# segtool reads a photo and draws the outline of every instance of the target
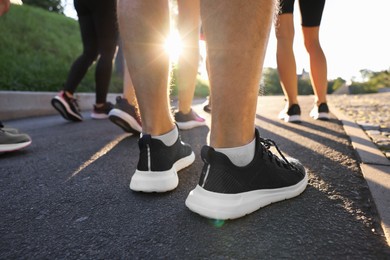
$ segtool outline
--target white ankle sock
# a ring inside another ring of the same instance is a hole
[[[256,144],[254,138],[251,142],[245,145],[237,147],[229,148],[215,148],[215,150],[224,154],[229,158],[234,165],[241,167],[248,165],[253,159],[254,157]]]
[[[177,141],[179,133],[177,128],[175,125],[174,129],[167,133],[162,135],[156,136],[152,136],[153,139],[157,139],[161,141],[167,146],[171,146]]]

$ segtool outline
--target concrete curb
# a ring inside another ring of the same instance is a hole
[[[28,117],[42,116],[55,114],[59,114],[51,105],[51,99],[59,92],[38,92],[16,91],[0,91],[0,120],[10,120]],[[87,111],[92,110],[95,99],[95,93],[76,93],[81,111]],[[115,97],[122,94],[110,93],[107,98],[108,101],[115,103]]]
[[[381,219],[381,224],[386,237],[387,242],[390,246],[390,162],[369,138],[356,122],[347,116],[338,109],[330,104],[329,105],[332,113],[342,122],[345,132],[350,138],[352,145],[356,151],[360,159],[360,167],[364,177],[367,182],[372,195],[380,217]]]

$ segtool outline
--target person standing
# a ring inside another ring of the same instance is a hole
[[[82,121],[83,119],[76,99],[74,94],[79,84],[86,74],[90,66],[97,60],[95,75],[96,101],[92,112],[91,117],[95,119],[101,119],[108,118],[108,114],[114,105],[106,101],[113,68],[113,62],[117,47],[118,35],[116,13],[116,0],[75,0],[74,4],[78,17],[83,47],[83,52],[74,62],[70,69],[67,79],[62,90],[51,101],[53,107],[66,119],[72,121]]]
[[[302,30],[305,46],[310,58],[310,76],[315,96],[315,100],[313,108],[310,113],[311,118],[324,120],[329,119],[329,110],[326,97],[327,89],[327,65],[326,58],[319,41],[319,34],[321,19],[325,4],[325,0],[299,0],[299,5],[301,13]],[[285,107],[280,113],[278,117],[286,122],[300,122],[301,111],[298,101],[298,85],[296,71],[296,64],[293,50],[294,30],[294,21],[293,17],[294,5],[295,0],[280,0],[280,5],[279,12],[275,26],[277,42],[277,64],[280,80],[287,102]]]
[[[303,166],[295,159],[279,158],[268,149],[275,143],[261,137],[255,127],[255,119],[260,77],[274,11],[274,1],[270,0],[212,0],[201,0],[200,8],[202,24],[207,42],[212,99],[210,143],[202,148],[201,156],[204,164],[198,185],[189,193],[185,203],[190,210],[208,218],[219,219],[232,219],[244,216],[272,203],[297,196],[305,190],[307,183],[307,174]],[[118,21],[128,67],[135,89],[142,119],[142,133],[139,143],[140,154],[137,166],[130,183],[130,190],[146,192],[165,192],[175,189],[178,184],[177,172],[193,163],[195,159],[194,153],[189,145],[182,142],[170,111],[168,93],[169,58],[164,49],[164,36],[169,34],[169,10],[168,1],[142,0],[118,0]]]

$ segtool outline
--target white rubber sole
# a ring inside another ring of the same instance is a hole
[[[190,210],[202,216],[212,219],[218,219],[223,220],[240,218],[270,204],[295,197],[301,194],[306,188],[308,181],[307,175],[305,172],[305,177],[300,182],[295,185],[287,187],[275,189],[259,190],[234,194],[227,194],[211,192],[206,190],[200,186],[198,184],[195,189],[190,192],[185,203]]]
[[[321,112],[322,113],[310,113],[310,115],[313,119],[318,120],[329,120],[330,116],[329,117],[329,113],[325,113]]]
[[[52,99],[52,104],[53,106],[65,119],[73,121],[83,121],[83,118],[79,115],[73,112],[67,103],[63,98],[59,96],[55,96],[53,100]]]
[[[92,112],[90,116],[91,116],[92,119],[105,119],[109,118],[108,114],[100,113],[96,113]]]
[[[109,112],[109,116],[111,117],[115,117],[119,118],[124,121],[133,129],[141,133],[142,132],[142,128],[135,118],[132,117],[132,116],[125,112],[119,109],[115,109],[115,108]]]
[[[286,116],[284,119],[285,122],[300,122],[301,120],[301,119],[300,115],[295,115],[291,116]]]
[[[300,115],[296,115],[290,116],[289,115],[285,113],[282,113],[278,115],[278,119],[280,119],[284,121],[285,122],[301,122],[301,117]]]
[[[27,142],[20,143],[14,144],[0,144],[0,152],[9,152],[19,150],[24,148],[30,145],[31,143],[31,141],[29,141]]]
[[[157,172],[153,171],[142,171],[136,170],[131,180],[130,185],[130,189],[134,191],[151,192],[165,192],[173,190],[177,187],[179,182],[177,172],[191,165],[195,161],[195,156],[193,152],[188,156],[183,158],[177,161],[170,170]]]
[[[179,129],[182,130],[188,130],[196,127],[205,126],[206,124],[205,120],[204,122],[191,121],[189,122],[176,122],[176,125],[177,123]]]

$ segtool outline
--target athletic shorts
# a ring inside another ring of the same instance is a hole
[[[323,11],[325,4],[325,0],[299,0],[299,5],[301,13],[301,21],[302,26],[307,27],[313,27],[320,26]],[[280,0],[279,15],[289,13],[293,13],[294,9],[294,4],[295,0]]]

